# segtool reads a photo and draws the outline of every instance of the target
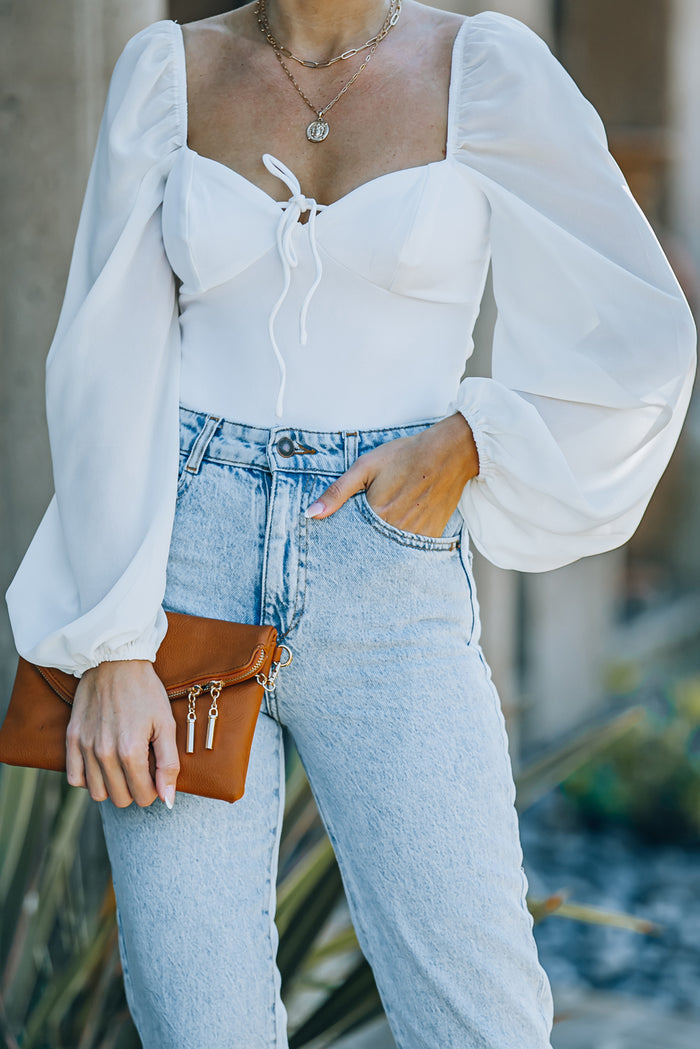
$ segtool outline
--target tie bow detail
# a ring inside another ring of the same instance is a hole
[[[308,212],[308,235],[315,266],[315,277],[304,298],[299,315],[299,340],[302,346],[307,343],[306,321],[310,302],[320,282],[322,275],[322,264],[317,245],[315,224],[317,215],[325,206],[318,204],[314,198],[308,198],[302,193],[299,181],[289,168],[269,153],[264,153],[262,159],[266,169],[286,185],[291,194],[289,200],[279,203],[282,212],[278,224],[276,238],[278,252],[283,269],[283,289],[271,311],[268,322],[268,329],[271,344],[280,368],[280,383],[275,412],[277,418],[282,417],[286,384],[286,365],[275,335],[274,326],[277,315],[285,300],[291,284],[291,271],[298,266],[298,258],[293,237],[301,215]]]

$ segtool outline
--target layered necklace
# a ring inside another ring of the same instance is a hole
[[[306,129],[307,139],[312,142],[321,142],[328,136],[330,128],[325,116],[354,83],[370,61],[380,43],[397,23],[401,12],[402,0],[391,0],[384,23],[377,34],[360,46],[349,49],[325,61],[314,61],[301,58],[293,54],[291,50],[277,40],[272,32],[267,16],[265,0],[256,0],[255,13],[259,28],[272,48],[284,72],[298,93],[316,116]],[[314,105],[299,85],[285,61],[286,57],[308,68],[326,68],[338,62],[347,60],[366,50],[368,53],[354,74],[330,102],[320,108]]]

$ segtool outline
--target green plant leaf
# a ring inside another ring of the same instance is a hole
[[[535,924],[551,916],[570,919],[585,923],[624,929],[646,935],[659,935],[662,930],[660,926],[648,920],[624,913],[568,902],[566,892],[561,891],[545,898],[528,896],[527,903]]]
[[[640,707],[632,707],[603,724],[592,728],[552,751],[518,773],[516,780],[516,806],[521,811],[525,810],[584,765],[595,755],[641,722],[644,717],[644,710]]]
[[[7,766],[3,766],[0,781],[0,914],[5,903],[9,888],[15,876],[36,794],[39,774],[38,770]]]
[[[323,1044],[328,1044],[373,1019],[382,1013],[383,1009],[370,967],[364,958],[361,958],[340,986],[331,992],[326,999],[293,1034],[289,1041],[290,1049],[302,1049],[319,1038],[323,1038]]]

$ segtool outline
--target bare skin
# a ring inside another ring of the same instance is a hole
[[[183,27],[187,67],[189,148],[230,167],[276,199],[284,199],[287,191],[262,165],[261,154],[271,152],[295,172],[305,195],[327,205],[382,174],[443,159],[446,152],[446,124],[452,48],[462,17],[405,0],[401,17],[353,86],[327,115],[332,131],[322,144],[307,142],[305,128],[314,115],[288,81],[256,23],[252,5]],[[179,769],[174,722],[163,686],[148,660],[106,661],[84,673],[78,685],[67,735],[67,773],[70,784],[87,787],[95,801],[110,797],[117,806],[150,805],[158,796],[171,808]],[[311,518],[328,518],[352,495],[364,489],[372,508],[394,526],[424,535],[441,536],[467,482],[480,471],[472,430],[459,412],[413,436],[391,441],[360,457],[306,512]],[[364,42],[378,31],[387,10],[385,0],[267,0],[268,17],[278,39],[303,58],[321,60]],[[320,106],[327,104],[354,72],[365,54],[318,71],[288,62],[303,91]],[[148,770],[149,744],[156,759],[155,783]]]

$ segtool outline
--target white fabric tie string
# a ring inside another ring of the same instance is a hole
[[[282,210],[276,236],[278,251],[283,268],[283,289],[271,311],[268,322],[268,330],[271,344],[279,365],[281,377],[275,412],[277,417],[282,417],[286,377],[286,364],[275,336],[274,325],[278,313],[288,293],[291,282],[291,272],[298,264],[298,258],[293,242],[294,230],[302,213],[309,211],[308,228],[310,245],[315,265],[315,279],[304,297],[299,316],[299,339],[302,346],[307,344],[306,321],[310,302],[320,282],[322,275],[322,264],[317,245],[315,226],[316,214],[326,206],[317,204],[315,199],[306,197],[302,194],[299,181],[289,168],[269,153],[262,155],[263,163],[270,173],[284,182],[292,195],[288,201],[278,202]]]

